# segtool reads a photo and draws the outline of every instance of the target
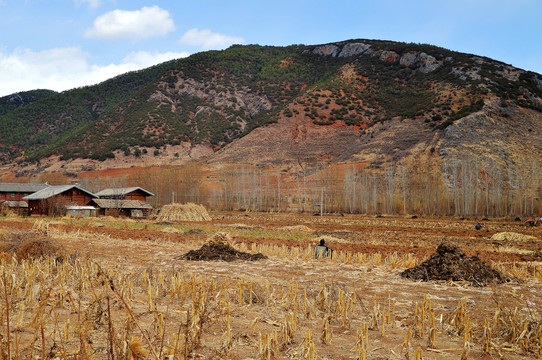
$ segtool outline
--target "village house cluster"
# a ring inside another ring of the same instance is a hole
[[[154,194],[140,187],[110,188],[102,190],[95,194],[77,185],[59,185],[20,183],[0,183],[0,205],[8,208],[20,214],[33,215],[58,215],[69,214],[73,216],[96,216],[100,215],[113,216],[142,217],[147,216],[153,209],[151,205],[147,203],[147,197],[154,196]]]

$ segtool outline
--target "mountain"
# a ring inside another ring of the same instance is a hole
[[[2,97],[0,97],[0,116],[4,115],[17,108],[25,106],[41,99],[57,93],[55,91],[42,89],[36,90],[21,92]]]
[[[233,46],[226,50],[205,52],[112,79],[101,84],[52,95],[8,112],[0,117],[0,150],[3,159],[47,163],[47,158],[68,163],[80,158],[111,162],[122,160],[123,164],[138,163],[143,158],[156,164],[199,158],[216,165],[229,162],[281,167],[286,170],[299,171],[333,162],[370,162],[395,161],[421,154],[443,158],[481,156],[505,163],[517,163],[528,154],[540,154],[542,147],[542,75],[527,71],[484,57],[456,52],[430,45],[374,40],[351,40],[329,44],[280,47],[251,45]]]

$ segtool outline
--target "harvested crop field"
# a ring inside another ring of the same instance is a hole
[[[312,216],[308,215],[210,212],[211,221],[160,223],[148,220],[61,218],[12,218],[0,220],[0,240],[6,242],[1,260],[3,275],[0,293],[2,306],[1,351],[12,358],[107,359],[370,359],[539,359],[542,328],[542,264],[538,255],[542,246],[542,227],[525,227],[521,221],[482,221],[482,230],[475,230],[476,220],[381,218],[347,215]],[[472,284],[469,279],[414,281],[400,276],[401,272],[427,261],[443,241],[462,251],[456,258],[477,260],[478,268],[492,268],[513,281]],[[58,255],[38,252],[35,259],[17,259],[8,244],[16,240],[21,249],[26,238],[29,242],[44,238],[62,249],[63,261],[58,261]],[[314,247],[322,237],[334,251],[333,259],[313,259]],[[260,254],[268,258],[222,261],[216,252]],[[525,235],[522,241],[492,235],[505,232]],[[201,261],[192,261],[183,256],[192,252],[207,257]],[[218,233],[227,234],[227,242],[209,241]]]

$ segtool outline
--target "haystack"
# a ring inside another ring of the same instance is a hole
[[[187,203],[185,204],[170,204],[163,206],[161,212],[157,218],[157,222],[189,221],[208,221],[212,220],[204,206],[191,203]]]
[[[494,234],[491,238],[491,240],[498,241],[503,241],[524,242],[535,241],[539,240],[536,237],[513,232],[502,232]]]

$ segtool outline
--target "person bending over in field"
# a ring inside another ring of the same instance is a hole
[[[333,250],[327,246],[325,244],[325,240],[321,238],[319,245],[316,246],[315,251],[315,258],[317,259],[321,257],[322,258],[326,258],[324,257],[328,256],[332,259],[333,254]]]

